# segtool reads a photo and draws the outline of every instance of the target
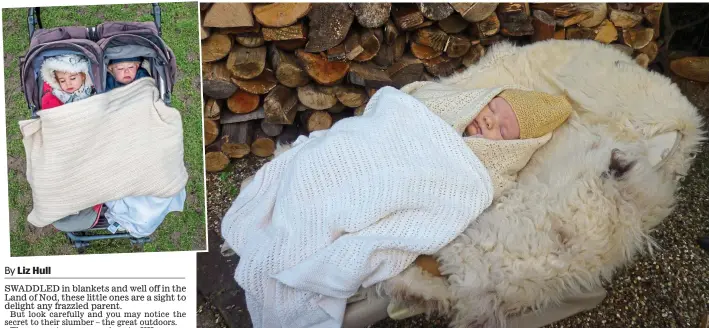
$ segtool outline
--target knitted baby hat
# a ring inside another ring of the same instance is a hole
[[[42,79],[54,89],[61,89],[61,88],[56,78],[55,72],[85,73],[85,80],[84,84],[87,86],[93,86],[89,71],[89,62],[87,58],[83,56],[74,54],[68,54],[66,55],[62,55],[46,58],[42,64],[40,71],[42,76]]]
[[[568,118],[571,113],[572,109],[571,105],[564,96],[556,96],[541,92],[516,89],[508,89],[501,92],[498,97],[505,99],[511,106],[512,110],[515,112],[520,129],[520,139],[527,139],[540,137],[554,130],[558,127]]]
[[[495,88],[482,88],[478,89],[464,88],[428,81],[417,81],[404,86],[400,90],[409,94],[426,105],[433,113],[452,126],[456,133],[462,136],[466,127],[481,110],[487,104],[496,96],[506,90],[524,90],[517,86],[502,86]],[[494,187],[494,200],[516,183],[517,174],[528,162],[534,153],[551,139],[551,131],[539,137],[523,139],[507,140],[493,140],[472,136],[463,138],[464,142],[481,161],[488,171]]]

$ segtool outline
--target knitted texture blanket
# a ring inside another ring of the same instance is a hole
[[[369,286],[394,276],[411,264],[417,255],[434,253],[452,240],[486,208],[491,204],[493,191],[491,181],[481,161],[473,154],[453,128],[428,110],[420,101],[393,88],[385,87],[374,94],[361,117],[343,119],[327,131],[319,131],[298,140],[293,147],[262,167],[233,203],[222,221],[222,235],[240,257],[234,278],[245,289],[248,308],[254,327],[341,327],[347,298],[355,293],[360,286]]]
[[[185,185],[188,177],[183,159],[183,138],[181,117],[178,111],[164,104],[160,98],[153,79],[145,78],[115,90],[45,111],[38,112],[39,118],[19,122],[26,154],[27,166],[26,177],[32,189],[33,208],[27,220],[35,226],[42,227],[66,216],[97,204],[130,196],[146,196],[169,197],[180,191]]]

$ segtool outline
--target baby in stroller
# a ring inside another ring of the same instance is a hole
[[[96,93],[96,91],[88,73],[89,69],[89,63],[87,58],[80,55],[69,54],[46,58],[41,68],[41,73],[43,81],[43,95],[41,99],[41,109],[45,110],[87,98]]]

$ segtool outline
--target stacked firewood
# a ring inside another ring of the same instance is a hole
[[[232,159],[252,155],[264,157],[272,155],[278,142],[290,143],[300,135],[329,128],[340,119],[361,114],[369,98],[382,86],[400,87],[412,82],[448,76],[474,64],[484,55],[486,47],[504,40],[511,40],[520,44],[551,39],[590,39],[616,46],[636,58],[645,67],[657,57],[661,4],[525,3],[274,3],[267,4],[225,3],[203,4],[202,9],[202,50],[206,159],[208,172],[222,171]]]

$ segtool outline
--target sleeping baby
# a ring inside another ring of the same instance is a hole
[[[93,95],[95,91],[92,81],[89,74],[89,62],[87,58],[81,55],[67,54],[46,58],[42,64],[41,69],[41,75],[44,82],[43,87],[43,94],[41,98],[41,109],[44,110],[85,99]]]
[[[527,163],[535,151],[545,144],[551,137],[552,132],[567,120],[572,110],[571,105],[564,96],[556,96],[541,92],[520,89],[512,87],[505,87],[489,89],[461,89],[433,82],[416,82],[405,86],[402,90],[422,102],[435,114],[451,125],[463,138],[466,144],[484,164],[494,184],[494,200],[498,197],[515,182],[517,174]],[[415,262],[418,266],[434,276],[441,276],[437,261],[431,255],[420,255]]]

